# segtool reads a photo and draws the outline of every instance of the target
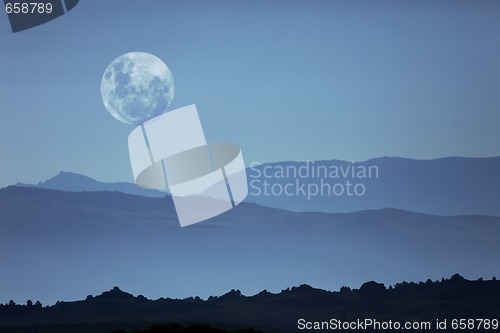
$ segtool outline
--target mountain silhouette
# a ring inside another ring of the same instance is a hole
[[[359,289],[344,288],[335,292],[314,288],[308,285],[289,288],[278,293],[270,293],[265,290],[253,296],[245,296],[238,290],[233,290],[221,296],[212,296],[205,300],[191,297],[183,299],[161,298],[153,301],[141,295],[136,297],[116,287],[97,296],[90,295],[83,301],[61,302],[49,307],[35,306],[28,302],[27,305],[6,304],[0,305],[0,332],[22,331],[27,332],[110,332],[121,333],[134,328],[138,332],[200,332],[230,330],[237,332],[261,330],[268,332],[298,332],[299,319],[310,322],[329,322],[332,318],[346,322],[368,319],[403,323],[407,321],[436,323],[436,319],[449,321],[447,329],[438,331],[435,326],[431,326],[430,332],[443,331],[452,332],[451,321],[457,318],[478,318],[490,320],[498,320],[497,316],[500,311],[500,282],[495,279],[470,281],[455,273],[450,279],[414,283],[400,282],[388,288],[383,284],[372,281],[363,283]],[[147,329],[153,323],[157,323]]]
[[[500,157],[480,158],[450,157],[431,160],[419,160],[391,157],[382,157],[355,163],[346,161],[332,160],[305,162],[287,162],[267,163],[247,168],[249,192],[245,202],[253,202],[272,207],[295,211],[346,212],[383,209],[389,207],[404,210],[439,215],[489,215],[500,216]],[[16,186],[27,186],[66,191],[117,191],[130,194],[152,197],[164,197],[166,193],[158,191],[140,188],[135,184],[123,182],[113,183],[102,183],[86,176],[68,172],[62,172],[54,177],[36,185],[22,184]],[[344,194],[338,196],[327,192],[327,188],[331,188],[337,184],[343,185],[339,189],[347,190],[344,184],[351,181],[351,187],[357,184],[363,185],[364,194],[360,196]],[[323,195],[315,195],[308,197],[299,189],[302,184],[325,188]],[[352,174],[353,167],[368,169],[371,165],[377,169],[372,172],[372,178],[358,178],[364,174]],[[271,189],[274,185],[276,194],[287,185],[291,186],[293,195],[273,195]],[[333,169],[337,171],[339,178],[333,178]],[[266,185],[268,195],[264,191]]]
[[[391,207],[403,210],[439,215],[466,215],[475,214],[500,216],[500,157],[480,158],[449,157],[430,160],[419,160],[391,157],[383,157],[355,163],[345,161],[333,160],[306,162],[286,162],[268,163],[248,168],[249,190],[248,202],[254,202],[273,207],[296,211],[350,212]],[[288,192],[294,195],[272,195],[283,190],[286,185],[290,187]],[[353,187],[360,183],[359,191],[364,190],[364,194],[360,196],[354,194]],[[307,197],[307,187],[311,183],[311,193],[317,190],[319,194]],[[352,195],[348,195],[346,181],[351,183],[350,191]],[[370,167],[375,167],[368,178]],[[338,187],[334,193],[332,189],[337,183]],[[353,176],[352,170],[356,171]],[[265,191],[267,185],[267,196]]]
[[[37,185],[17,183],[16,186],[29,187],[33,187],[58,190],[75,192],[92,191],[113,191],[126,193],[134,195],[139,195],[149,197],[164,197],[167,193],[155,190],[141,188],[134,184],[125,182],[118,182],[110,183],[100,182],[86,176],[70,172],[60,172],[59,174],[43,182],[39,182]]]

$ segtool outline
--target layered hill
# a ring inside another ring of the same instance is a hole
[[[479,158],[450,157],[431,160],[418,160],[390,157],[383,157],[361,162],[354,162],[331,160],[303,162],[253,163],[247,168],[249,194],[246,201],[259,203],[267,206],[301,212],[313,211],[328,212],[349,212],[390,208],[440,215],[468,215],[475,214],[500,216],[500,157]],[[36,185],[18,184],[18,185],[66,191],[117,191],[135,195],[154,197],[165,197],[165,192],[143,189],[133,184],[124,182],[114,183],[99,182],[89,177],[69,172],[62,172],[57,175]]]
[[[337,290],[343,285],[357,286],[372,279],[389,285],[398,282],[441,278],[458,272],[468,279],[500,277],[500,217],[478,215],[438,216],[393,209],[371,210],[352,213],[299,213],[252,204],[242,204],[225,214],[193,226],[180,229],[171,198],[150,198],[115,192],[68,192],[27,187],[9,187],[0,190],[0,302],[38,300],[45,304],[52,304],[58,300],[78,299],[117,285],[133,293],[155,298],[165,295],[176,298],[219,295],[231,289],[239,289],[245,294],[254,294],[266,289],[273,292],[304,283],[328,290]]]

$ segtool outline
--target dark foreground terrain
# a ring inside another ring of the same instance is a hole
[[[457,274],[449,279],[416,283],[402,282],[388,288],[376,282],[367,282],[358,289],[343,287],[337,293],[313,288],[307,285],[284,290],[276,295],[265,290],[253,296],[244,296],[237,290],[232,290],[224,295],[203,300],[199,298],[150,300],[140,295],[136,297],[116,287],[97,296],[89,295],[86,300],[70,302],[59,302],[52,306],[44,306],[38,302],[29,301],[24,305],[17,305],[12,302],[0,306],[0,332],[52,333],[133,332],[253,332],[258,331],[277,332],[306,331],[305,327],[317,328],[331,322],[348,322],[371,319],[381,322],[422,323],[430,322],[431,328],[427,332],[436,331],[436,320],[447,321],[447,329],[438,331],[460,331],[452,328],[454,319],[490,319],[488,327],[478,321],[474,322],[475,327],[468,332],[494,332],[500,318],[500,283],[497,279],[469,281]],[[360,331],[368,332],[389,330],[374,330],[369,327],[361,327]]]

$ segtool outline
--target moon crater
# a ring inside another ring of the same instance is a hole
[[[174,93],[174,84],[173,77],[169,69],[165,63],[155,56],[144,52],[132,52],[120,56],[111,62],[102,76],[101,85],[101,95],[105,106],[112,116],[123,123],[138,125],[167,111],[173,99]]]

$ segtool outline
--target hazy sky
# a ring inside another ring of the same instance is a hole
[[[71,12],[55,20],[30,30],[12,34],[4,11],[0,13],[0,186],[20,182],[36,182],[52,177],[62,170],[81,173],[103,181],[133,181],[128,155],[127,138],[133,127],[116,121],[106,110],[100,96],[100,79],[110,61],[124,53],[134,51],[149,52],[161,58],[171,68],[176,84],[173,109],[196,103],[208,141],[228,141],[241,144],[247,165],[254,161],[266,162],[288,160],[339,159],[359,161],[387,155],[423,159],[451,156],[500,156],[500,1],[192,1],[82,0]]]

